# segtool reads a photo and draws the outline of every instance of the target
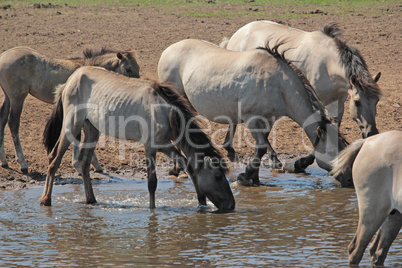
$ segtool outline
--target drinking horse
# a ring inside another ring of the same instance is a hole
[[[352,169],[352,175],[357,197],[359,212],[359,219],[356,234],[348,247],[350,264],[359,264],[366,248],[374,235],[378,231],[376,238],[372,243],[369,250],[371,261],[373,265],[383,265],[390,247],[397,236],[402,226],[402,131],[395,130],[376,135],[365,139],[361,139],[352,143],[340,154],[339,159],[334,162],[335,167],[332,172],[333,176],[337,176],[347,169]]]
[[[87,203],[96,203],[89,174],[90,161],[100,134],[120,139],[138,141],[144,145],[147,165],[148,187],[150,198],[150,208],[155,208],[155,193],[157,186],[157,180],[155,168],[156,153],[161,152],[178,160],[192,178],[198,197],[199,205],[206,205],[206,197],[221,211],[233,210],[235,206],[235,201],[225,174],[227,168],[220,153],[213,145],[208,137],[201,129],[194,116],[194,112],[187,101],[170,88],[150,80],[128,78],[98,67],[85,66],[78,69],[58,91],[59,96],[52,117],[49,121],[44,133],[45,147],[51,152],[49,156],[50,162],[47,174],[44,192],[41,199],[41,205],[51,205],[51,196],[54,177],[66,150],[72,142],[79,143],[75,138],[83,129],[85,137],[79,153],[78,159],[82,172]],[[62,126],[57,128],[57,122],[61,122]]]
[[[349,104],[351,117],[358,125],[364,138],[378,133],[375,120],[376,112],[376,106],[381,96],[381,92],[377,83],[380,77],[380,72],[373,79],[363,57],[358,49],[347,44],[339,38],[341,31],[336,24],[332,23],[325,26],[322,30],[309,32],[279,24],[271,21],[253,21],[238,29],[229,40],[223,41],[220,46],[230,50],[243,51],[262,46],[268,41],[271,46],[282,40],[287,40],[279,49],[281,53],[285,51],[287,59],[292,61],[296,66],[300,68],[316,90],[320,100],[326,107],[330,118],[335,118],[340,125],[344,111],[344,103],[347,99],[349,92],[350,98]],[[233,138],[236,125],[230,125],[224,142],[225,148],[228,152],[228,157],[232,160],[236,158],[236,153],[233,148]],[[292,164],[288,163],[285,167],[288,171],[302,171],[314,161],[314,157],[310,156]],[[278,159],[274,159],[272,167],[279,169],[282,165]]]
[[[132,77],[139,77],[139,66],[136,60],[136,52],[133,50],[121,51],[117,51],[105,49],[87,49],[83,51],[83,56],[70,59],[58,59],[47,57],[28,47],[16,47],[3,52],[0,56],[0,85],[4,93],[4,101],[0,111],[0,156],[1,166],[7,168],[8,166],[4,146],[4,131],[6,123],[8,122],[15,147],[16,159],[19,163],[23,173],[28,173],[28,167],[23,152],[19,135],[20,117],[26,97],[30,94],[38,99],[47,103],[54,103],[54,97],[57,85],[65,83],[69,76],[78,68],[85,65],[93,65],[100,66],[124,75]],[[102,169],[95,156],[94,163],[96,170],[101,171]],[[79,172],[75,156],[73,163]]]
[[[338,151],[344,148],[347,144],[339,136],[337,124],[331,124],[325,114],[324,108],[319,101],[315,91],[301,71],[294,65],[278,53],[278,45],[271,49],[267,47],[241,52],[230,51],[201,40],[188,39],[180,41],[170,46],[162,53],[158,65],[158,72],[160,81],[172,84],[179,93],[186,96],[197,112],[209,120],[219,123],[229,124],[245,122],[256,142],[254,154],[254,158],[247,164],[246,171],[238,176],[239,181],[246,185],[259,185],[260,181],[258,176],[261,158],[269,149],[271,159],[276,158],[276,154],[273,150],[268,140],[270,130],[275,121],[283,116],[288,116],[296,122],[303,128],[314,147],[314,153],[319,166],[329,171],[332,167],[330,161],[338,155]],[[345,186],[350,186],[350,179],[346,177],[337,179]]]

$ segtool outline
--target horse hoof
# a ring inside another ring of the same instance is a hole
[[[246,177],[245,174],[246,173],[240,173],[237,178],[237,180],[240,185],[247,186],[252,186],[254,185],[253,180]]]
[[[96,199],[95,198],[91,198],[85,202],[88,204],[93,204],[97,203]]]
[[[98,173],[103,173],[103,169],[96,169],[95,172]]]
[[[178,177],[179,175],[179,171],[176,171],[178,170],[171,168],[173,169],[169,169],[168,174],[169,176],[173,176]]]
[[[28,168],[22,168],[21,170],[23,174],[28,174]]]
[[[42,199],[40,203],[41,206],[51,206],[51,199]]]
[[[283,170],[290,173],[304,173],[305,171],[305,170],[298,167],[297,168],[295,164],[296,162],[294,161],[292,162],[285,163],[284,167],[283,165]]]

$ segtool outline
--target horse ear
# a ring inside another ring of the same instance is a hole
[[[358,79],[356,75],[354,73],[350,78],[350,83],[354,85],[355,87],[358,82]]]
[[[376,84],[379,80],[381,76],[381,72],[379,72],[373,79]]]
[[[119,53],[118,51],[117,56],[121,61],[123,58],[123,54],[120,52]]]

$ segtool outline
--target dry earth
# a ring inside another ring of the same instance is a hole
[[[253,6],[254,13],[246,17],[194,17],[178,15],[175,11],[168,11],[152,7],[85,7],[53,6],[49,8],[25,7],[13,7],[0,10],[0,52],[16,46],[28,46],[50,57],[67,58],[78,54],[83,48],[105,46],[117,49],[133,48],[137,50],[141,69],[141,75],[153,78],[157,78],[156,69],[161,52],[172,43],[188,38],[204,39],[218,44],[224,36],[229,37],[239,28],[248,22],[259,19],[269,19],[309,31],[320,29],[329,22],[338,22],[343,30],[343,39],[361,50],[373,75],[381,70],[382,74],[379,84],[385,95],[377,106],[377,124],[380,132],[396,129],[402,130],[402,103],[400,87],[401,79],[401,15],[402,5],[384,5],[381,9],[363,14],[359,11],[348,11],[342,16],[335,16],[328,12],[316,12],[313,8],[280,10],[267,6]],[[45,178],[48,162],[45,150],[41,143],[41,135],[46,119],[53,107],[29,96],[25,103],[21,122],[20,135],[24,151],[29,167],[29,172],[26,176],[19,171],[20,165],[14,160],[14,148],[9,130],[6,130],[5,145],[10,169],[0,168],[0,189],[7,190],[42,184]],[[143,148],[134,143],[129,143],[127,147],[112,146],[107,138],[104,146],[96,150],[105,172],[130,177],[145,178]],[[289,119],[281,119],[270,137],[273,146],[282,161],[307,153],[311,145],[303,136],[303,130]],[[71,151],[64,158],[59,173],[58,183],[79,183],[78,177],[71,165]],[[341,129],[349,142],[361,137],[356,124],[350,119],[347,105]],[[243,159],[247,159],[253,152],[253,147],[244,143],[244,136],[253,141],[246,132],[238,131],[235,138],[237,150]],[[212,4],[203,11],[212,11],[221,8],[231,12],[236,11],[242,12],[251,8],[249,4],[220,7]],[[303,13],[318,13],[306,16],[296,16],[292,18],[280,18],[261,15],[263,10],[265,14],[280,14],[284,12]],[[213,129],[226,129],[225,125],[215,125]],[[91,174],[96,179],[108,178],[102,175]],[[221,132],[217,140],[221,144],[224,131]],[[159,164],[166,166],[167,160],[163,157]]]

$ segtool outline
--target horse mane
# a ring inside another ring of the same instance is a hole
[[[347,44],[346,42],[341,40],[339,37],[342,33],[337,23],[329,23],[321,30],[324,34],[332,38],[333,38],[340,53],[340,57],[341,61],[344,66],[345,70],[345,74],[349,82],[352,75],[356,75],[361,86],[363,94],[368,97],[375,97],[379,98],[383,95],[379,87],[374,81],[369,71],[368,72],[368,67],[360,51],[356,48]]]
[[[186,137],[186,135],[181,138],[177,145],[180,148],[185,148],[191,150],[197,150],[207,156],[213,158],[217,158],[219,161],[219,167],[226,175],[228,169],[222,155],[209,138],[200,125],[196,117],[196,112],[189,102],[175,91],[172,86],[164,83],[163,84],[155,82],[154,90],[164,99],[170,104],[176,107],[183,114],[179,114],[175,109],[171,109],[170,120],[172,135],[174,139],[181,136],[183,127],[186,128],[185,131],[189,131],[188,133],[191,139],[191,143],[200,146],[192,147]],[[184,116],[185,122],[184,127],[182,124],[182,116]],[[196,133],[196,135],[191,135],[191,133]]]
[[[269,45],[269,41],[267,42],[265,47],[260,47],[257,49],[262,49],[266,51],[274,57],[286,63],[286,64],[292,71],[296,73],[297,76],[302,83],[310,99],[313,109],[318,110],[320,113],[322,118],[326,118],[326,112],[324,106],[320,100],[316,91],[309,81],[300,69],[289,60],[285,58],[284,54],[285,54],[287,50],[285,50],[281,53],[279,53],[278,48],[282,45],[288,41],[282,40],[277,43],[274,47],[270,48]]]
[[[94,59],[94,58],[108,54],[115,53],[127,53],[129,57],[134,58],[136,58],[136,54],[137,52],[135,50],[131,49],[120,51],[102,46],[103,47],[97,48],[84,48],[81,53],[81,55],[75,56],[69,59],[72,60],[77,60]]]
[[[268,40],[265,47],[258,47],[258,49],[262,49],[266,51],[274,57],[286,63],[289,68],[294,71],[302,83],[306,92],[307,92],[313,108],[314,109],[319,111],[321,119],[319,123],[318,130],[317,128],[318,137],[320,137],[322,133],[327,131],[326,125],[329,124],[334,123],[334,120],[327,117],[327,113],[324,106],[320,100],[316,91],[302,71],[295,65],[289,60],[285,58],[284,54],[285,54],[287,50],[285,50],[281,53],[279,53],[278,48],[282,45],[288,41],[284,40],[280,41],[272,48],[269,47],[269,40]],[[343,134],[338,131],[338,139],[344,143],[349,144],[345,138]]]

